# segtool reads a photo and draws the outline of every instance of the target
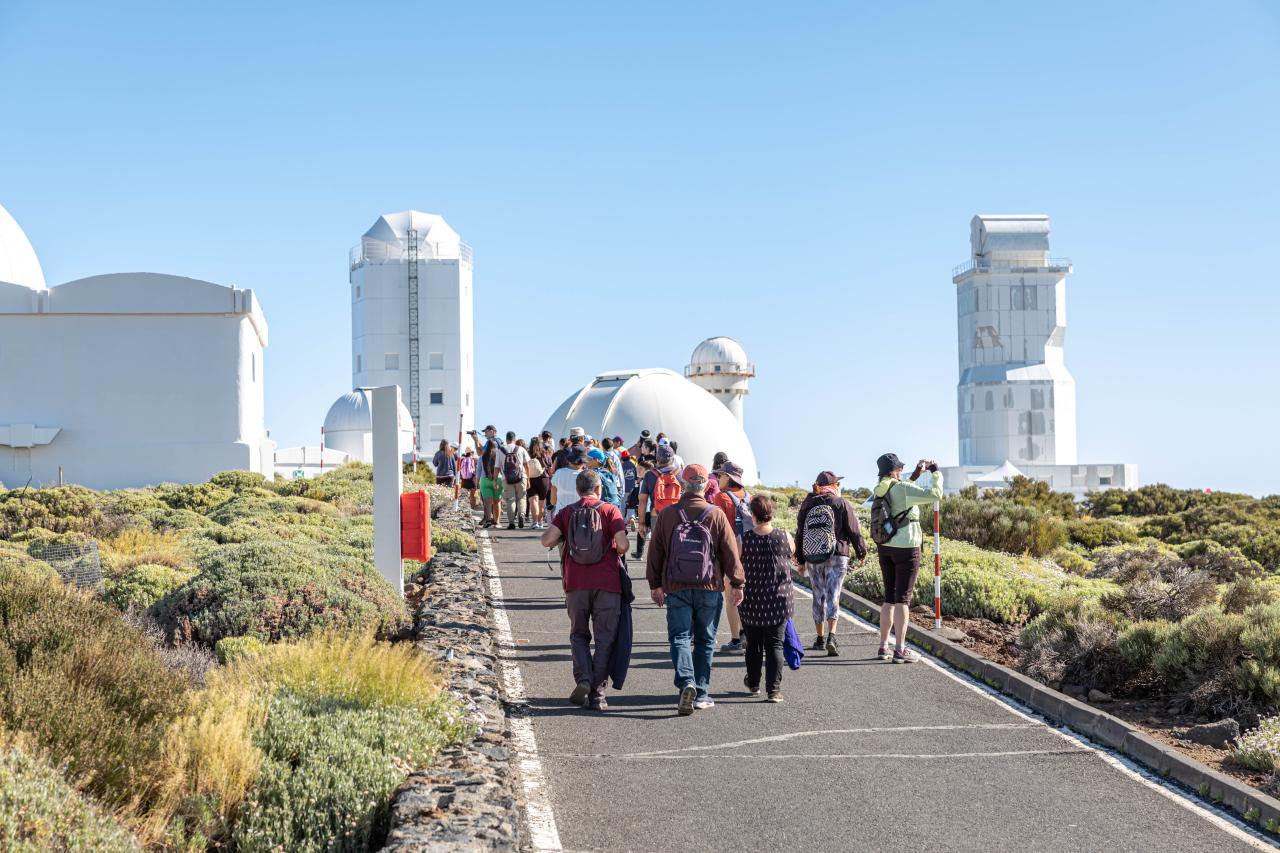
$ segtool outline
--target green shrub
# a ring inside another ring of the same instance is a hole
[[[1156,655],[1174,629],[1174,624],[1164,620],[1137,621],[1124,627],[1117,637],[1116,646],[1132,678],[1143,684],[1151,684],[1155,679],[1154,663]]]
[[[227,636],[217,641],[214,648],[216,658],[220,664],[227,665],[236,661],[252,657],[260,653],[267,646],[259,638],[252,636]]]
[[[121,610],[136,609],[143,611],[190,579],[190,574],[167,566],[156,564],[141,564],[129,570],[119,577],[104,579],[104,599]]]
[[[1210,692],[1203,695],[1195,702],[1200,710],[1222,707],[1223,694],[1231,692],[1235,667],[1242,649],[1241,636],[1247,621],[1242,614],[1225,614],[1213,604],[1202,608],[1178,623],[1155,656],[1154,665],[1157,673],[1168,686],[1189,691],[1201,689],[1207,683],[1211,684]]]
[[[355,707],[331,700],[306,699],[282,689],[271,703],[267,723],[255,740],[265,756],[258,779],[241,808],[232,832],[232,845],[241,850],[327,851],[367,851],[371,842],[385,834],[391,794],[412,768],[426,766],[441,748],[461,738],[465,729],[452,705],[441,699],[430,712],[413,707]]]
[[[399,591],[393,590],[367,562],[324,551],[307,543],[295,541],[250,541],[245,543],[217,546],[198,559],[200,573],[156,605],[155,614],[172,636],[212,644],[227,636],[254,636],[270,642],[304,637],[317,632],[336,629],[375,630],[386,635],[400,629],[407,617]]]
[[[166,666],[144,633],[124,623],[118,612],[105,603],[61,584],[0,566],[0,684],[0,726],[24,734],[87,793],[111,810],[145,807],[151,794],[149,783],[163,774],[163,738],[169,722],[185,710],[189,689],[185,677]]]
[[[1003,498],[986,498],[975,500],[958,497],[950,497],[943,500],[941,507],[942,534],[950,538],[959,539],[981,547],[1016,554],[1028,553],[1034,556],[1045,556],[1066,542],[1066,525],[1061,519],[1028,506],[1023,506]]]
[[[1004,490],[992,494],[1021,505],[1031,507],[1043,513],[1049,513],[1065,519],[1075,519],[1078,513],[1074,496],[1067,492],[1057,492],[1052,490],[1048,483],[1023,476],[1015,476]]]
[[[1067,682],[1105,690],[1116,690],[1122,683],[1127,668],[1116,644],[1121,621],[1117,615],[1101,607],[1097,601],[1077,592],[1057,595],[1046,610],[1029,623],[1019,637],[1018,644],[1022,650],[1018,664],[1020,670],[1048,684]]]
[[[109,817],[75,791],[54,769],[14,747],[0,744],[0,849],[14,853],[40,853],[46,851],[99,851],[106,853],[141,850],[139,844]]]
[[[26,488],[0,492],[0,538],[10,538],[18,533],[37,528],[59,534],[72,532],[91,533],[99,532],[104,525],[105,518],[98,505],[98,494],[79,485],[32,489]]]
[[[168,508],[191,510],[201,514],[235,496],[235,491],[210,482],[184,485],[166,484],[156,488],[156,495]]]
[[[1280,599],[1280,579],[1244,576],[1228,584],[1223,588],[1220,603],[1223,610],[1229,613],[1243,613],[1251,607],[1261,604],[1270,604]]]
[[[1280,771],[1280,715],[1261,719],[1259,726],[1238,738],[1231,751],[1231,757],[1237,763],[1250,769],[1262,771]]]
[[[1239,548],[1226,546],[1211,540],[1194,540],[1177,546],[1173,548],[1180,558],[1190,566],[1207,572],[1219,583],[1229,583],[1239,578],[1259,577],[1265,573],[1264,566],[1246,556]]]
[[[239,493],[268,486],[266,478],[261,473],[238,470],[230,470],[218,473],[210,479],[209,484],[213,486],[220,487]]]
[[[1083,556],[1065,547],[1057,548],[1050,556],[1050,559],[1065,571],[1078,576],[1088,576],[1094,572],[1094,563]]]
[[[1252,606],[1243,615],[1246,623],[1240,635],[1243,656],[1236,673],[1236,685],[1243,694],[1271,711],[1280,710],[1280,604],[1271,603]]]
[[[1077,543],[1090,550],[1105,546],[1110,546],[1133,543],[1138,540],[1137,532],[1129,525],[1110,519],[1089,519],[1076,519],[1068,523],[1067,531],[1070,541]]]
[[[478,544],[473,536],[465,531],[436,525],[432,529],[432,545],[438,551],[448,553],[455,552],[474,552],[478,550]]]

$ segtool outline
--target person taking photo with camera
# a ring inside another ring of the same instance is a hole
[[[909,610],[913,591],[919,571],[923,535],[919,519],[919,507],[941,499],[943,492],[943,479],[936,462],[931,459],[921,459],[907,482],[901,481],[904,465],[894,453],[886,453],[877,459],[879,481],[873,490],[872,537],[878,546],[878,555],[885,592],[880,615],[880,641],[877,656],[882,661],[891,660],[895,663],[911,663],[919,660],[919,655],[906,647]],[[925,471],[933,473],[931,487],[927,489],[915,483]],[[896,648],[890,653],[888,643],[890,629],[896,637]]]

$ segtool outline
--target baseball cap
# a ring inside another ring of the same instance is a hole
[[[669,439],[664,436],[658,440],[659,446],[665,446],[669,445]]]
[[[844,478],[830,471],[822,471],[817,477],[815,481],[816,485],[825,486],[836,485]]]
[[[890,475],[892,471],[905,467],[898,457],[893,453],[887,453],[880,456],[877,460],[877,465],[878,475],[882,477]]]
[[[663,445],[659,445],[656,451],[656,460],[659,465],[665,465],[670,463],[674,457],[674,452],[669,446]]]
[[[621,436],[615,435],[613,438],[614,443],[620,445],[624,442]]]
[[[603,464],[607,458],[603,451],[597,448],[592,448],[587,452],[586,456],[594,460]]]
[[[711,472],[714,474],[722,474],[728,477],[731,482],[741,485],[743,477],[744,471],[742,467],[730,461],[727,460],[720,466]]]
[[[483,432],[487,432],[492,431],[497,432],[497,428],[491,424],[484,428]]]
[[[620,458],[624,460],[630,460],[630,454],[628,450],[624,449],[620,451]]]
[[[686,466],[683,470],[681,477],[686,482],[697,480],[706,480],[708,477],[707,469],[703,466],[695,463]]]

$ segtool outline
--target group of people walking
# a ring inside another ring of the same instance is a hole
[[[780,704],[784,670],[805,654],[794,628],[793,567],[809,580],[815,636],[807,651],[837,657],[840,595],[851,558],[864,565],[869,552],[855,508],[840,493],[842,477],[830,471],[819,472],[799,509],[795,536],[773,524],[777,508],[771,495],[747,493],[743,469],[719,453],[710,467],[683,463],[672,440],[647,433],[625,450],[621,437],[597,440],[576,429],[552,452],[550,434],[537,435],[527,447],[510,432],[501,444],[490,426],[478,453],[483,500],[494,501],[500,492],[504,506],[484,505],[484,524],[494,526],[505,511],[509,529],[523,526],[527,511],[546,548],[558,548],[570,631],[574,685],[568,701],[583,707],[604,711],[609,680],[619,685],[619,658],[624,673],[630,645],[628,556],[643,560],[651,601],[664,610],[679,715],[715,707],[711,684],[714,654],[744,654],[746,694]],[[888,453],[876,460],[878,480],[872,492],[872,531],[885,590],[877,658],[895,663],[914,663],[920,656],[906,646],[908,612],[919,569],[922,535],[918,508],[942,497],[942,478],[934,460],[922,459],[907,479],[898,456]],[[728,617],[731,638],[717,650],[717,634],[722,613]],[[916,482],[927,471],[934,474],[927,488]],[[628,531],[637,531],[635,549],[631,550]],[[499,487],[482,483],[501,478]]]

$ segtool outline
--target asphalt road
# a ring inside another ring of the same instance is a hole
[[[497,530],[490,535],[547,792],[563,851],[945,850],[1004,851],[1239,851],[1271,848],[1178,794],[1124,769],[1115,759],[1026,715],[940,665],[891,665],[873,659],[878,638],[847,619],[841,621],[842,657],[808,657],[800,670],[784,675],[785,704],[775,705],[745,697],[743,657],[717,656],[711,683],[717,707],[678,718],[663,615],[649,600],[641,566],[630,566],[636,585],[636,642],[625,690],[608,692],[609,709],[603,713],[574,708],[566,700],[573,687],[563,598],[556,563],[537,542],[538,532]],[[808,599],[797,591],[797,624],[806,643],[812,639]]]

